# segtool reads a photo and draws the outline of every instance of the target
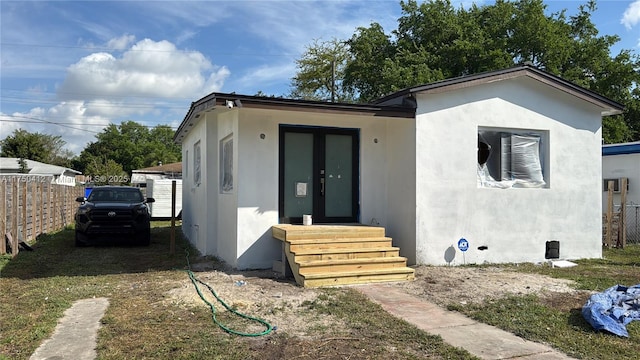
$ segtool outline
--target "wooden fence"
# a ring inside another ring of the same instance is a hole
[[[25,175],[0,175],[0,234],[2,238],[0,242],[0,256],[8,252],[7,244],[13,256],[17,255],[20,242],[27,243],[43,233],[57,231],[74,222],[74,214],[78,205],[75,201],[75,197],[84,196],[84,188],[75,186],[52,184],[53,177],[49,176]]]

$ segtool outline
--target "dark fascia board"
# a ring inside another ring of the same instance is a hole
[[[407,88],[379,99],[373,103],[383,105],[397,103],[399,98],[415,97],[415,93],[437,93],[464,88],[496,81],[511,79],[523,76],[527,76],[593,104],[603,109],[602,114],[604,116],[621,114],[624,110],[623,105],[589,90],[572,83],[561,78],[530,65],[523,65],[501,70],[487,72],[448,79],[424,85]]]
[[[192,105],[174,135],[174,141],[180,143],[188,127],[192,127],[203,112],[232,108],[247,108],[292,111],[319,112],[325,113],[391,117],[402,118],[415,118],[415,107],[382,105],[376,104],[358,104],[327,102],[280,98],[253,96],[229,93],[212,93],[192,103]]]
[[[640,141],[636,142],[617,144],[613,144],[603,145],[602,150],[602,155],[605,156],[615,155],[634,154],[640,154]]]

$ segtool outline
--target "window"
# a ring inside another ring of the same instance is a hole
[[[487,128],[478,128],[478,187],[506,188],[517,187],[540,188],[548,187],[548,180],[545,174],[545,163],[548,163],[548,131],[522,130]]]
[[[201,181],[201,150],[200,141],[199,141],[194,144],[194,157],[194,183],[195,185],[199,185]]]
[[[605,178],[607,179],[603,179],[603,192],[608,192],[608,185],[609,181],[613,181],[614,183],[613,192],[616,193],[620,193],[621,191],[621,186],[623,178]],[[629,182],[627,179],[626,189],[628,192],[629,188]]]
[[[189,153],[187,149],[185,152],[184,165],[184,179],[188,179],[189,158]]]
[[[220,145],[221,151],[220,171],[221,177],[221,189],[222,193],[228,193],[232,192],[233,188],[233,141],[232,134],[221,141]]]

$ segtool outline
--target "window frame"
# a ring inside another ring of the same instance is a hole
[[[546,189],[550,188],[549,163],[550,159],[549,142],[549,130],[479,126],[477,130],[478,142],[478,158],[476,162],[478,169],[478,188],[537,188]],[[533,141],[537,141],[537,152],[519,153],[515,159],[511,151],[513,147],[512,142],[515,137],[529,138]],[[530,163],[533,167],[520,177],[514,177],[514,168],[517,169],[517,161],[526,158],[537,163]],[[490,154],[485,164],[480,164],[480,153],[481,141],[488,144],[490,148]],[[508,165],[503,164],[508,161]],[[542,178],[538,181],[538,176]]]
[[[194,145],[194,176],[193,180],[195,185],[198,186],[201,184],[201,142],[199,139]]]

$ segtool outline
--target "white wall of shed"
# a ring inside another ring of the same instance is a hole
[[[602,179],[617,178],[628,178],[629,185],[629,189],[626,195],[626,200],[627,204],[631,204],[640,205],[640,153],[636,154],[624,154],[603,156],[602,161],[603,170]],[[608,192],[602,192],[602,211],[606,212],[608,204]],[[621,193],[614,193],[614,204],[620,205],[621,201]],[[607,186],[605,183],[602,188],[604,190]]]

